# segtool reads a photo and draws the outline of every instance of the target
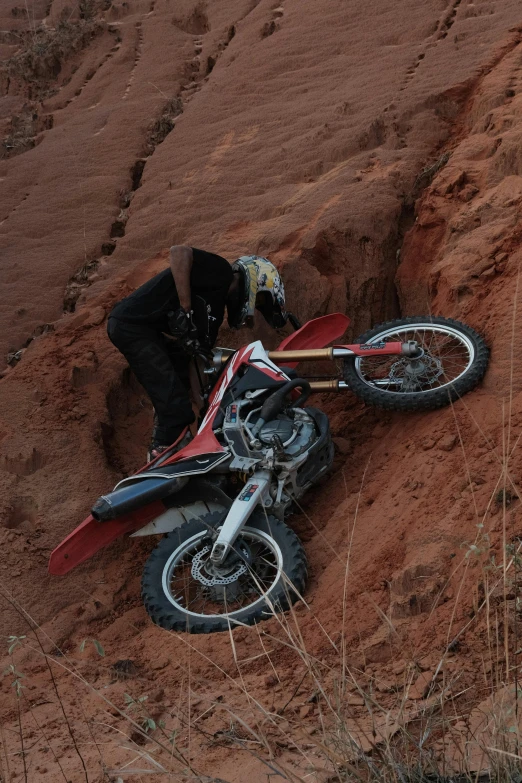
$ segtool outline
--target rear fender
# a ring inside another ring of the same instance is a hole
[[[161,502],[157,501],[117,519],[107,522],[98,522],[90,515],[68,536],[59,545],[52,553],[49,562],[49,573],[53,575],[61,575],[65,574],[81,563],[87,560],[100,550],[120,536],[142,527],[165,511],[165,506]]]
[[[118,537],[136,531],[140,531],[139,535],[147,535],[168,532],[176,528],[181,520],[181,515],[171,514],[164,518],[166,512],[174,512],[197,503],[209,505],[214,511],[219,508],[228,509],[233,502],[225,492],[209,480],[194,478],[174,496],[150,503],[137,510],[110,521],[99,522],[90,515],[52,551],[49,563],[49,572],[53,575],[64,575],[81,563],[87,560]],[[163,517],[164,530],[148,526]]]

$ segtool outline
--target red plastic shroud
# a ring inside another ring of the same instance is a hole
[[[109,522],[98,522],[90,515],[58,545],[51,555],[49,563],[49,572],[54,575],[65,574],[120,536],[141,528],[164,511],[165,507],[159,500],[136,511]],[[182,450],[166,461],[164,465],[204,453],[215,453],[223,450],[213,434],[212,424],[220,406],[220,402],[233,377],[241,364],[248,364],[252,349],[248,346],[235,353],[230,361],[210,397],[209,408],[196,437]],[[340,313],[336,313],[312,320],[288,337],[278,346],[278,350],[295,350],[325,347],[343,335],[350,322],[348,317]],[[256,365],[257,369],[274,378],[274,373],[266,366]],[[285,366],[295,366],[295,364],[285,363]],[[145,470],[148,465],[137,472]]]

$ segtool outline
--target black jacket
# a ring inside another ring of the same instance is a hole
[[[194,320],[200,339],[209,347],[213,346],[223,319],[228,292],[233,276],[231,265],[223,257],[193,247],[193,262],[190,279]],[[125,322],[145,324],[162,332],[168,332],[168,313],[179,308],[180,304],[171,269],[167,268],[141,286],[115,306],[109,316]]]

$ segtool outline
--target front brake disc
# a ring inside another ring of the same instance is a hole
[[[209,555],[211,550],[209,546],[205,546],[193,557],[191,571],[192,577],[204,585],[210,587],[221,585],[229,585],[236,581],[239,577],[247,572],[248,567],[246,563],[242,562],[238,562],[231,572],[226,575],[203,573],[209,557],[205,559],[205,555]]]

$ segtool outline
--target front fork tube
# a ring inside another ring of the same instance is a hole
[[[271,475],[269,471],[263,470],[255,472],[231,506],[220,532],[213,546],[210,556],[211,562],[217,566],[222,564],[241,530],[256,507],[266,494],[270,483]]]

